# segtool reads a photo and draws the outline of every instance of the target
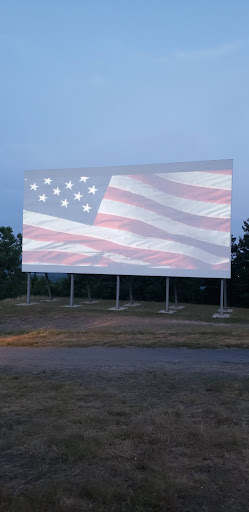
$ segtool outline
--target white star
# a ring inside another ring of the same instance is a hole
[[[47,198],[44,193],[43,195],[39,196],[39,201],[41,201],[45,202],[45,201]]]
[[[58,195],[59,197],[60,192],[61,192],[59,188],[58,187],[55,189],[53,189],[53,195]]]
[[[84,181],[82,182],[86,183],[86,180],[90,178],[88,177],[82,177],[81,176],[80,181]]]
[[[61,201],[61,206],[65,206],[67,209],[67,207],[69,203],[66,199],[63,201]]]
[[[87,211],[89,214],[89,210],[93,207],[91,207],[87,204],[82,206],[83,207],[83,211]]]
[[[50,185],[53,180],[49,178],[45,179],[44,180],[44,184],[49,184]]]
[[[35,192],[38,187],[35,182],[32,186],[32,183],[30,186],[30,190],[35,190]]]
[[[72,184],[71,179],[68,183],[64,183],[66,184],[66,188],[69,188],[71,190],[74,185]]]
[[[88,187],[89,191],[88,193],[91,193],[95,195],[95,192],[99,190],[95,188],[95,184],[93,187]]]
[[[80,201],[81,197],[83,197],[80,193],[80,191],[78,194],[74,194],[75,198],[73,199],[77,200],[76,199]]]

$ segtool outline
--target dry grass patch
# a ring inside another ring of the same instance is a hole
[[[145,347],[149,348],[158,347],[164,347],[211,348],[249,348],[249,328],[235,328],[230,327],[222,328],[218,328],[214,326],[182,325],[170,325],[165,329],[156,329],[146,328],[138,330],[132,330],[113,328],[90,328],[84,331],[77,331],[62,329],[41,329],[19,334],[5,334],[0,337],[0,346],[23,347],[88,347],[92,346],[115,347]]]
[[[216,378],[187,376],[183,374],[150,371],[142,373],[129,372],[117,375],[89,374],[73,381],[65,377],[38,375],[34,377],[4,374],[0,378],[0,401],[1,405],[0,434],[1,465],[0,470],[0,512],[64,512],[96,511],[138,512],[147,511],[182,512],[204,512],[228,511],[239,512],[248,510],[249,494],[249,440],[248,436],[249,416],[249,380],[245,378]]]

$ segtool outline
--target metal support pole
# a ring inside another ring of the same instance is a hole
[[[224,313],[224,279],[221,279],[221,283],[220,296],[220,314],[223,315]]]
[[[166,277],[166,304],[165,311],[168,312],[169,312],[169,277]]]
[[[129,279],[129,290],[130,300],[130,304],[134,304],[133,296],[132,291],[131,282]]]
[[[49,300],[52,300],[52,296],[50,284],[49,280],[48,275],[46,272],[45,275],[47,283],[48,292]]]
[[[30,304],[30,300],[31,288],[31,272],[28,272],[27,281],[27,304]]]
[[[90,290],[89,282],[87,280],[87,290],[88,298],[88,302],[92,302],[92,300]]]
[[[71,275],[70,290],[70,306],[73,307],[74,301],[74,274],[69,274]]]
[[[120,286],[120,276],[117,275],[116,290],[116,309],[119,309],[119,302]]]
[[[174,291],[175,305],[176,309],[178,307],[178,303],[177,288],[176,283],[174,283]]]
[[[223,279],[224,283],[224,311],[227,311],[227,284],[226,279]]]

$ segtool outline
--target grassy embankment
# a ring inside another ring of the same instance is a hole
[[[128,308],[124,311],[116,312],[109,311],[108,308],[114,305],[112,301],[101,301],[97,304],[87,305],[77,308],[66,308],[60,307],[68,303],[68,299],[59,299],[51,303],[36,298],[38,304],[27,307],[16,306],[17,300],[3,300],[0,305],[0,346],[52,346],[57,347],[112,346],[167,347],[211,348],[232,347],[249,348],[249,310],[235,308],[229,319],[223,320],[218,319],[214,320],[212,316],[218,309],[214,306],[192,305],[186,303],[185,308],[171,315],[158,314],[159,310],[165,307],[163,303],[142,303],[138,308]]]

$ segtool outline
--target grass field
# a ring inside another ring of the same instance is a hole
[[[3,369],[0,380],[0,512],[248,512],[249,494],[249,377],[223,374],[214,376],[180,370],[95,370],[88,368],[80,372],[70,370],[32,373]],[[144,302],[140,307],[118,312],[107,311],[114,303],[105,301],[76,308],[61,308],[69,299],[60,299],[51,303],[40,301],[37,305],[26,307],[17,306],[16,301],[8,300],[0,302],[0,346],[61,347],[112,346],[165,347],[249,347],[249,311],[237,309],[226,322],[212,319],[216,307],[187,305],[184,309],[170,316],[157,314],[164,304]]]
[[[128,308],[124,311],[114,312],[107,309],[115,304],[110,301],[101,301],[97,304],[87,305],[77,308],[63,308],[62,305],[68,304],[68,299],[59,299],[50,303],[39,300],[38,304],[31,306],[17,306],[17,300],[5,300],[0,303],[0,346],[52,346],[56,347],[113,346],[175,347],[204,348],[238,347],[249,348],[249,309],[235,309],[228,320],[212,319],[212,315],[218,310],[215,306],[192,305],[186,303],[185,308],[171,315],[158,314],[159,310],[165,308],[163,303],[142,303],[138,308]]]
[[[141,512],[145,511],[180,512],[242,512],[248,510],[249,496],[249,400],[249,378],[215,378],[172,372],[150,371],[122,373],[118,375],[89,374],[78,377],[39,374],[35,376],[2,374],[0,378],[0,446],[1,454],[0,477],[0,512]]]

